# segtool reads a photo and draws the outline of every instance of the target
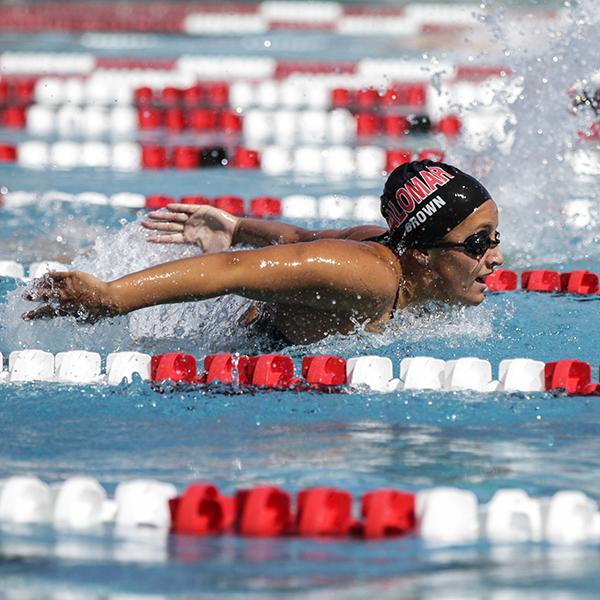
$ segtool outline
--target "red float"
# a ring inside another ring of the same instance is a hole
[[[182,99],[185,106],[191,107],[199,105],[203,101],[205,93],[204,88],[200,84],[196,84],[182,91]]]
[[[8,128],[17,129],[21,129],[25,127],[26,123],[26,112],[24,106],[10,106],[5,109],[3,117],[3,121],[4,125]]]
[[[169,106],[177,106],[181,102],[182,98],[182,92],[179,88],[168,86],[162,89],[161,98],[164,105]]]
[[[490,275],[486,277],[485,282],[489,291],[512,291],[517,289],[518,283],[518,276],[516,272],[505,269],[497,269]]]
[[[379,119],[376,115],[368,113],[360,113],[356,115],[356,130],[358,136],[372,136],[377,135],[380,131],[380,123]]]
[[[14,97],[18,104],[27,105],[31,104],[33,102],[37,78],[28,78],[24,79],[19,79],[16,83],[13,89]]]
[[[397,167],[412,160],[412,153],[408,150],[397,149],[395,150],[388,150],[386,160],[386,169],[387,173],[391,173]]]
[[[250,213],[252,216],[260,218],[277,217],[281,216],[281,199],[268,196],[260,196],[251,199],[250,204]]]
[[[221,533],[226,530],[233,520],[231,508],[221,497],[216,486],[206,483],[196,483],[188,486],[182,496],[169,500],[169,506],[171,513],[171,529],[174,533],[198,535],[213,535]]]
[[[190,110],[188,114],[188,120],[192,129],[199,131],[214,130],[217,125],[217,114],[215,110],[201,109],[199,108]]]
[[[257,151],[241,147],[235,148],[232,164],[233,167],[241,169],[256,169],[260,168],[260,159],[259,154]]]
[[[197,147],[189,146],[176,146],[173,150],[173,154],[172,163],[174,167],[181,169],[194,169],[199,167],[200,163],[200,153]]]
[[[361,513],[363,521],[363,536],[369,539],[403,535],[415,530],[415,494],[389,489],[382,489],[365,494],[361,502]]]
[[[545,364],[545,389],[548,391],[558,389],[564,389],[568,394],[575,395],[586,395],[595,392],[595,386],[591,382],[591,367],[589,363],[576,360],[562,360]]]
[[[561,278],[558,272],[550,270],[533,270],[531,271],[526,271],[521,274],[521,285],[523,289],[528,291],[551,292],[561,291]]]
[[[380,96],[377,90],[373,88],[364,88],[366,89],[361,89],[356,92],[356,105],[360,108],[376,108],[380,101]]]
[[[442,162],[445,157],[444,151],[437,149],[423,149],[418,155],[418,160],[429,160],[438,162]]]
[[[346,364],[346,359],[341,357],[324,355],[322,356],[308,356],[303,358],[302,365],[302,376],[309,385],[344,385],[347,383]]]
[[[236,196],[226,195],[216,197],[214,203],[215,207],[228,212],[233,215],[238,216],[245,216],[245,206],[244,199],[240,197]]]
[[[348,534],[352,525],[352,496],[347,492],[335,488],[320,487],[300,491],[297,497],[297,511],[296,527],[298,534],[302,536],[344,536]]]
[[[242,118],[239,114],[234,111],[224,111],[219,115],[218,124],[219,129],[227,133],[239,133],[242,129]]]
[[[9,144],[0,144],[0,162],[12,162],[16,161],[17,157],[17,151],[16,146]]]
[[[154,94],[153,90],[148,86],[137,88],[134,92],[134,101],[137,105],[142,106],[150,106],[154,99]]]
[[[192,355],[180,353],[168,353],[160,355],[153,355],[151,358],[151,381],[156,382],[169,380],[175,382],[191,383],[196,382],[197,372],[196,358]]]
[[[595,273],[584,270],[578,270],[561,274],[561,291],[576,294],[597,294],[599,290],[599,276]]]
[[[161,169],[167,167],[167,156],[166,149],[161,146],[142,146],[142,164],[144,168],[151,169]]]
[[[164,113],[164,124],[167,128],[171,130],[180,131],[184,129],[187,125],[186,120],[186,115],[182,109],[176,108],[168,108]]]
[[[424,106],[426,103],[426,86],[422,84],[411,84],[407,91],[407,103],[412,106]]]
[[[140,129],[144,130],[151,129],[155,129],[161,126],[162,122],[162,110],[149,106],[145,106],[138,109],[138,124]]]
[[[170,196],[164,195],[152,195],[147,197],[146,198],[146,208],[153,210],[157,210],[165,207],[169,204],[176,203],[176,199]]]
[[[334,88],[331,93],[331,106],[334,108],[346,108],[352,105],[354,101],[352,92],[346,88]]]
[[[461,120],[457,116],[453,115],[449,115],[439,120],[437,126],[437,130],[441,133],[448,137],[452,137],[457,135],[460,133],[462,126]]]
[[[218,382],[239,385],[245,385],[249,384],[247,370],[248,357],[243,355],[223,354],[207,355],[204,360],[204,374],[202,378],[202,382],[208,385],[214,382]]]
[[[246,490],[241,490],[236,493],[235,498],[238,517],[237,528],[241,535],[249,536],[272,537],[281,536],[288,533],[292,525],[291,500],[288,493],[275,487],[264,486]]]
[[[206,94],[207,98],[210,104],[217,107],[226,106],[229,102],[229,87],[227,83],[221,82],[209,83],[207,87]]]
[[[180,198],[180,203],[184,204],[201,205],[212,205],[213,201],[208,197],[197,195],[187,195]]]
[[[285,388],[290,386],[294,378],[294,364],[293,360],[290,356],[275,354],[268,354],[250,357],[246,366],[248,380],[251,385],[260,387],[279,388]]]
[[[392,137],[398,137],[406,135],[410,130],[410,124],[408,119],[406,116],[398,115],[387,115],[383,117],[383,130],[386,135]]]

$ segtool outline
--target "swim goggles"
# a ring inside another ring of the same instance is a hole
[[[497,230],[495,233],[495,239],[492,239],[490,235],[487,231],[479,231],[466,238],[463,243],[439,242],[431,244],[427,244],[426,248],[460,248],[464,249],[465,253],[470,256],[478,259],[484,256],[489,249],[497,247],[500,243],[500,234]]]

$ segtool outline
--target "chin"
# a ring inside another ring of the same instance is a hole
[[[481,304],[484,300],[485,296],[483,292],[473,292],[467,295],[462,295],[456,298],[452,303],[468,306],[477,306]]]
[[[466,298],[464,303],[468,305],[475,306],[479,305],[484,301],[485,297],[486,296],[482,293],[478,293],[473,295]]]

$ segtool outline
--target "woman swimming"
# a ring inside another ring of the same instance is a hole
[[[128,313],[141,308],[161,304],[206,299],[232,293],[265,303],[275,332],[290,343],[311,343],[333,333],[350,333],[358,324],[372,331],[391,318],[395,309],[434,300],[450,303],[477,305],[484,299],[484,278],[503,262],[499,243],[497,206],[480,182],[451,165],[426,160],[407,163],[394,170],[386,182],[381,199],[381,210],[389,227],[362,226],[339,230],[311,231],[281,223],[235,217],[213,207],[170,205],[167,211],[151,213],[145,227],[158,231],[149,241],[169,243],[197,243],[207,254],[165,263],[107,282],[83,272],[51,273],[33,283],[24,298],[43,304],[23,315],[26,320],[68,315],[89,321]],[[254,245],[258,248],[223,251],[236,244]]]

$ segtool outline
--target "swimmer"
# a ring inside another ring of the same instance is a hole
[[[367,225],[335,230],[311,231],[285,223],[235,217],[213,207],[170,204],[166,211],[151,212],[144,226],[155,232],[148,240],[157,243],[193,243],[205,250],[203,255],[168,262],[106,282],[84,272],[51,273],[33,283],[23,297],[42,305],[23,314],[25,320],[71,315],[86,322],[121,315],[149,306],[213,298],[229,293],[261,302],[267,311],[250,310],[243,320],[247,324],[266,319],[276,337],[289,343],[312,343],[334,333],[350,334],[357,325],[374,332],[399,309],[431,301],[476,306],[484,300],[485,278],[504,261],[499,249],[498,209],[487,190],[475,179],[451,165],[426,160],[402,164],[387,178],[381,198],[381,211],[389,228]],[[228,250],[237,244],[255,246],[251,249]]]

